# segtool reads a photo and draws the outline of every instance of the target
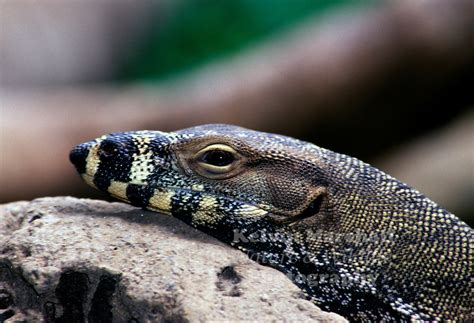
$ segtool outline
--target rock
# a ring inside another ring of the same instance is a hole
[[[0,206],[0,321],[26,320],[31,321],[90,322],[199,321],[220,320],[288,320],[295,321],[324,320],[345,321],[340,316],[322,311],[303,297],[299,289],[282,273],[271,268],[262,266],[248,259],[246,255],[202,233],[171,217],[138,209],[125,204],[66,197],[36,199],[30,202],[16,202]]]

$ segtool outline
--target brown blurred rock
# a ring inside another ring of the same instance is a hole
[[[5,89],[0,95],[0,201],[10,201],[48,195],[84,195],[85,187],[75,175],[67,160],[69,150],[76,144],[110,132],[137,129],[173,130],[198,124],[218,122],[236,124],[259,130],[275,132],[313,141],[320,146],[366,159],[370,153],[374,154],[393,142],[401,142],[416,133],[444,122],[454,109],[463,105],[463,86],[469,85],[474,58],[474,3],[468,0],[386,2],[367,12],[341,13],[308,24],[235,57],[208,66],[181,80],[156,86],[53,88],[24,92],[18,89]],[[454,101],[459,98],[461,103],[446,105],[438,102]]]
[[[3,205],[0,209],[0,283],[0,316],[12,322],[16,319],[77,322],[86,318],[91,322],[134,322],[235,320],[296,321],[344,321],[340,316],[322,311],[301,296],[299,289],[282,273],[249,260],[244,253],[233,249],[171,217],[134,208],[125,204],[63,197],[38,199],[31,202],[20,202]]]

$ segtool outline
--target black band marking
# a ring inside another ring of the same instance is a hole
[[[149,201],[152,196],[154,192],[154,188],[149,186],[150,185],[145,185],[129,184],[127,187],[126,192],[127,198],[133,206],[141,207],[145,207],[148,205]]]
[[[94,177],[94,183],[97,187],[99,189],[106,192],[112,180],[126,183],[130,181],[130,176],[129,178],[133,160],[132,158],[133,154],[138,152],[137,148],[133,142],[133,138],[129,135],[121,133],[117,133],[108,136],[100,145],[109,146],[113,145],[114,149],[115,149],[112,158],[106,154],[99,154],[100,158],[100,162],[96,173]]]

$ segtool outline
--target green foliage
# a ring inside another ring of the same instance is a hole
[[[356,5],[371,3],[374,1],[364,0],[353,1],[343,0],[189,0],[180,2],[166,22],[157,24],[143,48],[125,65],[123,76],[124,80],[147,79],[161,79],[184,71],[218,57],[236,52],[241,49],[270,36],[309,16],[314,16],[325,12],[329,9],[349,4]]]

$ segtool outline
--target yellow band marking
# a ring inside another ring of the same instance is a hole
[[[217,199],[213,196],[209,195],[204,195],[202,199],[199,203],[199,205],[196,212],[192,214],[192,223],[195,225],[207,225],[211,226],[216,223],[222,219],[223,215],[217,212],[218,203]]]
[[[247,204],[243,204],[237,211],[237,212],[240,216],[249,218],[256,217],[260,217],[264,216],[268,214],[268,212],[258,207],[251,205]]]
[[[88,174],[85,173],[81,175],[82,178],[86,183],[87,184],[92,187],[96,189],[98,189],[94,183],[93,181],[93,177],[88,175]]]
[[[135,144],[137,147],[139,151],[139,154],[143,154],[147,149],[149,144],[154,136],[154,135],[147,134],[145,133],[141,133],[143,134],[134,135],[132,136]]]
[[[96,173],[100,163],[100,159],[98,157],[99,142],[96,144],[92,145],[90,149],[89,150],[88,155],[86,159],[86,169],[85,173],[93,179]],[[90,183],[86,180],[85,181],[90,185]],[[95,185],[91,185],[91,186],[95,187]]]
[[[146,179],[154,170],[152,158],[153,158],[151,150],[149,153],[143,154],[134,155],[132,164],[130,172],[131,183],[136,184],[145,184]]]
[[[168,215],[171,211],[171,200],[174,194],[174,192],[170,191],[164,191],[156,189],[154,192],[153,196],[151,197],[149,201],[148,208],[154,210],[161,212],[168,213]]]
[[[127,188],[128,184],[123,182],[115,181],[111,181],[111,183],[107,189],[110,194],[115,197],[122,200],[127,201],[128,201],[128,199],[126,193]]]

